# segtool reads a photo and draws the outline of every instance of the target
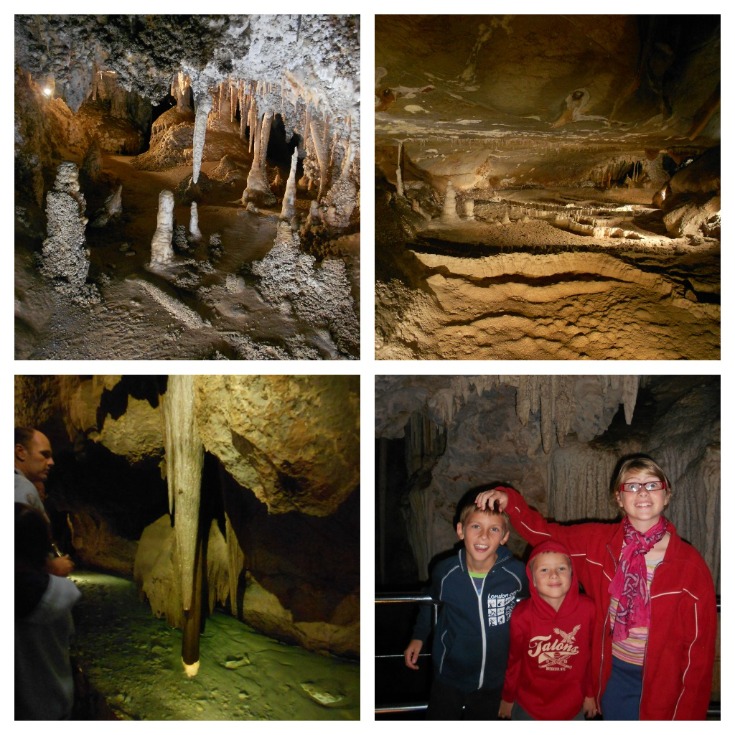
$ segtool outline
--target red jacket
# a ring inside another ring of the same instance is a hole
[[[663,561],[658,565],[651,586],[651,620],[644,667],[640,714],[640,720],[705,720],[711,692],[717,621],[715,591],[710,571],[699,553],[678,536],[674,528],[670,526],[671,535]],[[520,494],[511,488],[497,488],[507,492],[509,500],[506,510],[516,530],[532,545],[551,538],[561,541],[570,551],[576,576],[596,605],[596,620],[593,653],[593,675],[598,708],[611,671],[612,660],[610,627],[606,624],[610,599],[608,587],[615,573],[623,543],[622,523],[584,523],[568,526],[547,522],[537,511],[530,509]]]
[[[582,710],[584,698],[594,696],[591,661],[596,613],[594,604],[590,598],[579,593],[577,578],[572,573],[572,583],[558,611],[540,597],[533,580],[531,561],[536,555],[545,551],[555,551],[569,556],[569,551],[557,541],[546,541],[536,547],[530,558],[527,573],[531,597],[519,603],[514,610],[510,623],[510,650],[502,697],[507,702],[517,702],[534,720],[571,720]]]

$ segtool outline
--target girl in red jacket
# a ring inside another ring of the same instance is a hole
[[[663,470],[650,458],[638,455],[621,461],[613,483],[613,495],[625,518],[614,524],[593,522],[564,526],[546,521],[537,511],[530,509],[517,491],[503,487],[481,492],[476,501],[479,506],[498,501],[500,510],[505,510],[517,531],[532,545],[551,539],[561,541],[569,549],[577,578],[596,605],[596,620],[593,647],[593,675],[596,703],[605,719],[665,720],[669,719],[700,720],[706,717],[711,690],[717,620],[715,593],[711,575],[699,552],[680,538],[663,513],[671,498],[671,486]]]
[[[566,548],[557,541],[545,541],[535,547],[528,561],[527,572],[531,597],[517,604],[510,622],[510,649],[500,711],[501,718],[510,717],[515,720],[565,720],[592,717],[596,714],[591,669],[591,655],[596,607],[591,599],[579,593],[578,583],[573,574],[571,559]]]

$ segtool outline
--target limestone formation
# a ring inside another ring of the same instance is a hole
[[[206,92],[197,95],[196,101],[195,124],[193,138],[193,166],[192,181],[195,185],[198,182],[205,140],[208,116],[212,105],[211,96]]]
[[[442,209],[441,220],[442,224],[449,224],[457,222],[459,218],[457,211],[456,193],[453,185],[451,181],[448,181],[447,183],[443,207]]]
[[[295,213],[296,187],[296,171],[298,160],[298,148],[295,148],[292,155],[290,171],[283,199],[281,214],[280,216],[282,220],[289,221],[294,217]]]
[[[59,165],[53,190],[48,193],[46,206],[47,228],[48,238],[43,242],[41,272],[60,288],[71,295],[85,284],[89,269],[89,255],[86,245],[85,231],[87,220],[84,214],[86,204],[84,196],[80,191],[77,165],[71,162],[65,162]]]
[[[122,184],[119,184],[106,198],[102,208],[96,214],[89,226],[97,228],[105,226],[115,219],[120,217],[122,213]]]
[[[530,15],[450,16],[389,15],[376,18],[376,62],[381,85],[376,88],[376,195],[377,357],[384,359],[608,359],[645,353],[649,359],[718,359],[720,348],[720,60],[721,32],[719,18],[699,16],[696,25],[681,16],[555,16],[553,34],[543,25],[549,20]],[[602,252],[639,272],[640,279],[661,273],[672,289],[669,301],[641,291],[630,301],[626,288],[597,271],[590,257]],[[574,252],[574,268],[531,279],[523,272],[495,280],[483,266],[513,254],[526,261]],[[684,47],[668,42],[674,29],[694,43]],[[417,79],[432,79],[433,90],[412,86]],[[604,25],[605,44],[588,46]],[[452,270],[460,259],[479,267]],[[593,282],[600,296],[590,299],[587,288]],[[647,344],[637,338],[643,333],[657,335]],[[414,215],[432,215],[425,222]]]
[[[241,200],[243,204],[253,203],[256,207],[272,206],[276,201],[276,197],[272,194],[267,177],[265,164],[267,148],[273,116],[273,112],[267,111],[259,118],[254,115],[255,125],[251,129],[251,139],[253,143],[253,156],[251,168],[247,180],[247,185]]]
[[[171,263],[174,257],[172,241],[173,237],[173,226],[174,194],[168,190],[163,190],[159,195],[159,199],[156,230],[151,243],[151,257],[150,266],[156,266],[167,265]]]
[[[359,341],[359,325],[344,262],[336,258],[326,258],[318,265],[314,257],[301,251],[299,237],[286,222],[280,222],[274,246],[265,258],[252,264],[252,272],[260,277],[259,288],[265,299],[272,303],[288,303],[298,318],[315,328],[328,330],[331,341],[344,357],[355,355]],[[314,221],[310,214],[306,227]]]
[[[189,233],[192,239],[196,242],[202,241],[202,234],[199,228],[198,208],[196,202],[192,202],[190,210],[191,214],[190,213]]]
[[[353,391],[354,385],[328,377],[283,377],[212,376],[196,383],[199,430],[206,450],[216,454],[239,483],[251,489],[272,513],[284,513],[295,510],[317,516],[331,514],[354,489],[358,476],[358,434],[357,395]],[[289,447],[300,446],[298,459],[294,458]]]
[[[93,16],[20,16],[16,16],[16,160],[19,285],[16,316],[22,336],[16,343],[18,357],[71,358],[98,356],[201,359],[208,356],[237,357],[242,344],[259,354],[335,358],[338,352],[323,328],[303,327],[287,304],[268,303],[255,324],[244,315],[260,297],[249,279],[239,298],[230,298],[225,289],[227,276],[246,268],[253,257],[262,257],[279,213],[295,228],[301,225],[293,183],[282,203],[289,160],[297,147],[297,171],[305,165],[313,192],[319,191],[319,225],[314,252],[337,252],[341,238],[350,237],[349,249],[340,251],[349,264],[347,288],[357,292],[359,203],[359,18],[353,15]],[[94,189],[81,179],[93,226],[107,229],[93,234],[94,280],[110,290],[120,308],[94,310],[82,325],[76,312],[51,319],[30,265],[43,240],[37,202],[61,152],[78,162],[87,154],[87,177]],[[176,226],[168,216],[176,206],[167,198],[153,214],[156,198],[164,187],[173,191],[177,205],[213,206],[207,216],[229,257],[204,261],[192,244],[209,237],[194,213]],[[217,329],[180,340],[179,327],[168,319],[176,300],[197,315],[201,324],[216,313]],[[145,250],[139,225],[158,218],[147,267],[157,272],[143,276],[157,290],[143,294],[134,273]],[[247,212],[219,206],[243,193]],[[308,138],[316,133],[319,155]],[[126,216],[121,216],[122,195],[126,197]],[[190,166],[191,176],[175,169]],[[54,79],[46,94],[44,83]]]

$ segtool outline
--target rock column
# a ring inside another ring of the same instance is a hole
[[[157,220],[157,227],[151,243],[151,266],[160,265],[166,265],[173,261],[173,249],[172,245],[173,225],[174,195],[170,190],[164,190],[160,193]]]
[[[48,192],[46,208],[48,238],[42,244],[42,273],[65,287],[79,288],[85,284],[89,269],[89,254],[86,247],[85,228],[88,220],[84,217],[86,202],[80,191],[77,165],[71,162],[64,162],[59,165],[53,191]]]

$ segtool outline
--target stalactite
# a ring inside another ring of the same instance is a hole
[[[626,423],[630,424],[632,420],[637,398],[639,383],[639,377],[630,375],[622,377],[623,386],[622,384],[623,401]]]
[[[196,185],[199,176],[205,141],[208,116],[212,106],[212,100],[209,92],[205,92],[196,96],[196,104],[195,123],[193,137],[193,165],[192,182]]]
[[[325,148],[323,139],[319,135],[313,120],[311,120],[310,127],[311,141],[313,145],[318,162],[320,179],[317,199],[321,199],[326,191],[327,179],[327,154]]]
[[[186,611],[191,608],[193,564],[198,525],[200,489],[204,452],[197,430],[194,412],[194,394],[193,375],[173,375],[168,378],[167,389],[163,402],[164,437],[169,495],[169,509],[175,519],[177,547],[181,564],[183,606]]]
[[[237,103],[238,101],[237,96],[234,92],[234,88],[231,82],[229,84],[230,114],[230,121],[231,123],[235,122],[236,117]]]
[[[174,530],[178,557],[182,603],[185,614],[191,612],[195,601],[195,575],[197,558],[197,546],[200,539],[199,526],[199,514],[202,470],[204,457],[204,450],[197,430],[194,406],[194,377],[190,375],[172,375],[168,377],[167,389],[162,402],[166,464],[170,511],[174,517]],[[191,666],[194,662],[189,660],[184,663]]]
[[[244,86],[241,81],[238,90],[238,99],[240,110],[240,119],[239,134],[241,139],[244,140],[246,136],[246,132],[249,109],[246,109],[246,97],[244,91]]]
[[[249,152],[254,155],[256,141],[259,140],[258,129],[258,117],[256,100],[251,94],[248,120],[248,124],[250,132],[249,135]]]
[[[266,162],[268,146],[273,120],[273,112],[269,110],[264,113],[261,125],[260,159],[259,162],[261,166],[264,166]]]

